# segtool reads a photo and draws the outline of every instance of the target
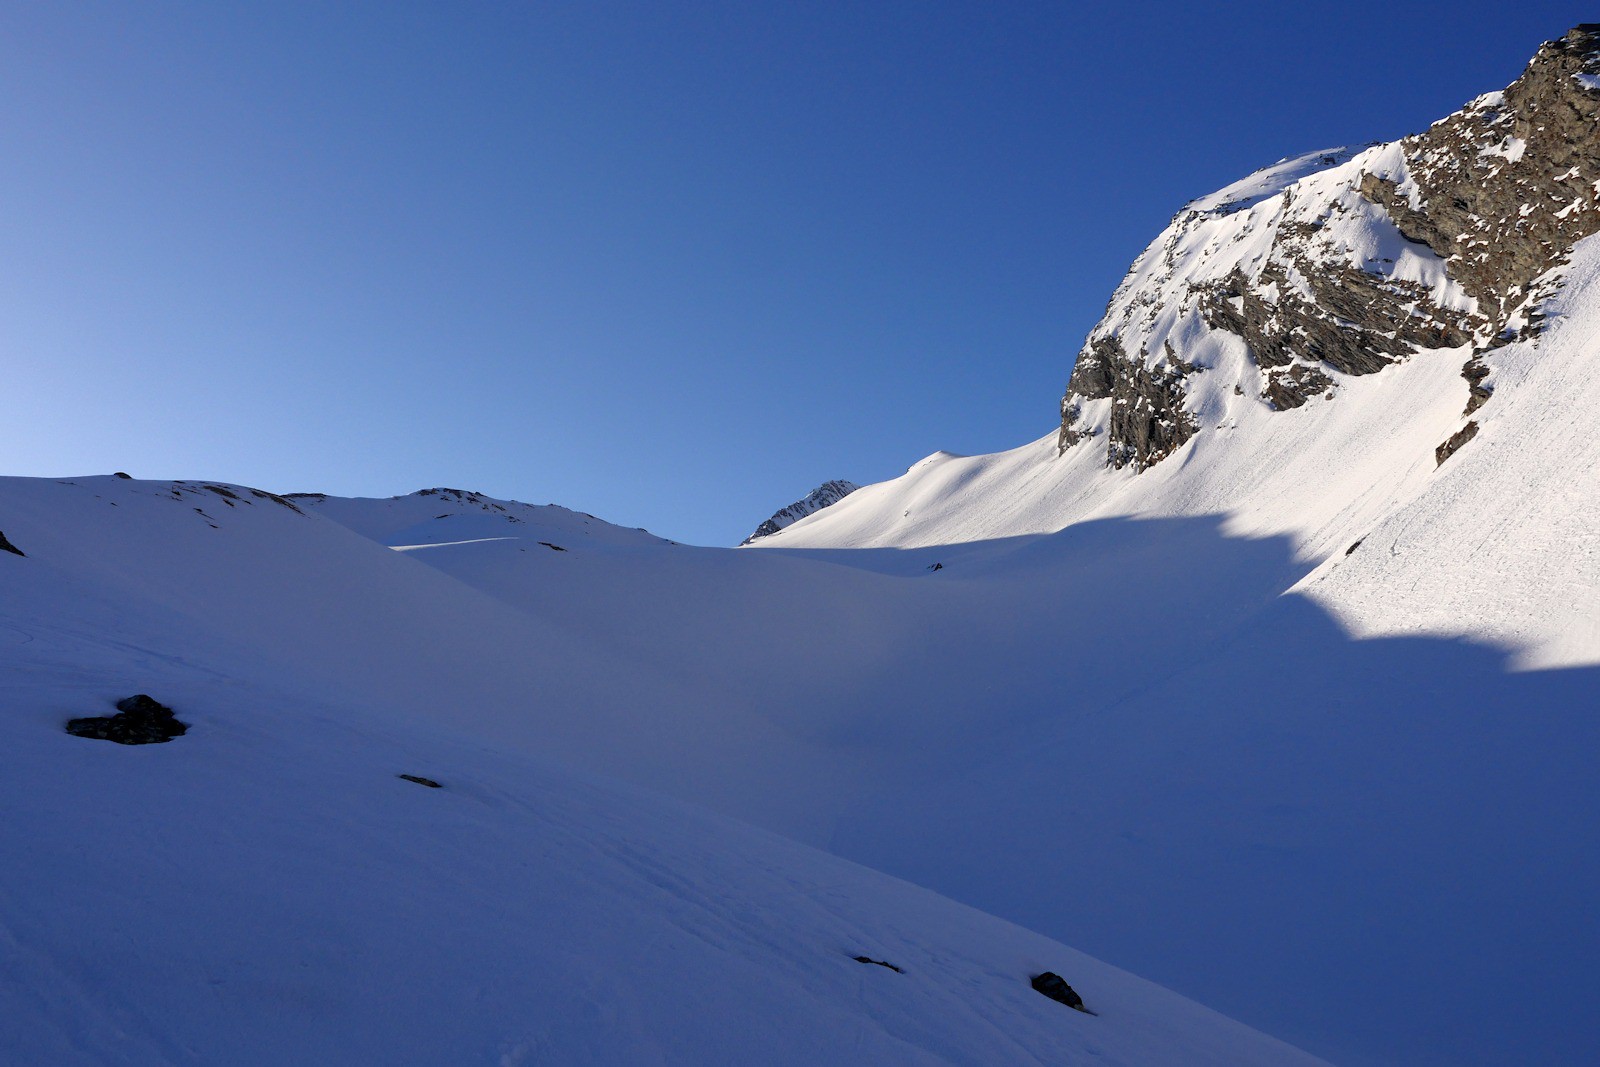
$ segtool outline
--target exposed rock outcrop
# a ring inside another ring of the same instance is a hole
[[[25,556],[25,554],[7,539],[2,531],[0,533],[0,551],[5,551],[20,556]]]
[[[1480,425],[1475,421],[1470,421],[1435,449],[1436,466],[1440,466],[1477,435]]]
[[[1491,370],[1478,355],[1473,357],[1463,367],[1461,375],[1469,384],[1469,398],[1462,415],[1469,415],[1484,405],[1492,395],[1494,389],[1485,382],[1491,376]]]
[[[1164,359],[1153,366],[1147,365],[1147,353],[1131,360],[1115,335],[1096,339],[1072,376],[1080,397],[1112,400],[1107,461],[1116,469],[1130,465],[1140,471],[1170,454],[1195,434],[1196,422],[1183,406],[1183,380],[1193,368],[1175,358]],[[1065,408],[1059,446],[1064,449],[1077,441],[1076,413]]]
[[[1546,283],[1577,240],[1600,230],[1600,24],[1586,24],[1541,47],[1521,77],[1503,92],[1487,94],[1421,133],[1391,144],[1317,153],[1283,161],[1186,207],[1135,263],[1082,349],[1063,398],[1058,447],[1062,452],[1103,434],[1106,464],[1143,470],[1181,448],[1194,435],[1199,412],[1219,410],[1243,363],[1261,377],[1260,398],[1275,411],[1291,411],[1318,395],[1336,395],[1341,377],[1378,373],[1392,364],[1443,349],[1466,350],[1467,415],[1491,397],[1490,367],[1479,356],[1507,340],[1537,332]],[[1228,373],[1210,376],[1195,373],[1220,366]]]
[[[1408,238],[1426,243],[1441,258],[1496,329],[1503,328],[1527,294],[1531,282],[1559,263],[1576,240],[1600,230],[1600,86],[1600,24],[1585,24],[1542,46],[1522,76],[1502,93],[1491,93],[1418,135],[1405,139],[1406,170],[1416,195],[1402,205],[1398,188],[1388,195],[1391,214]]]

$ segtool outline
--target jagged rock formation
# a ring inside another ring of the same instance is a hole
[[[1477,435],[1479,427],[1477,421],[1469,421],[1459,430],[1435,449],[1435,455],[1436,465],[1441,465]]]
[[[772,535],[800,520],[837,502],[860,487],[850,481],[832,480],[825,483],[802,499],[782,508],[761,524],[741,545],[748,545],[757,540]]]
[[[1281,412],[1336,394],[1342,377],[1373,374],[1396,362],[1445,348],[1465,356],[1466,415],[1483,406],[1493,393],[1492,366],[1481,358],[1486,351],[1538,329],[1549,276],[1579,239],[1600,230],[1600,24],[1586,24],[1541,47],[1523,75],[1503,92],[1486,94],[1424,132],[1393,143],[1315,153],[1284,161],[1186,207],[1133,266],[1079,355],[1062,404],[1060,452],[1104,434],[1106,463],[1140,471],[1174,453],[1212,420],[1225,421],[1232,396],[1250,396]]]

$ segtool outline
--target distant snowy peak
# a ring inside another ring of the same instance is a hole
[[[822,485],[802,499],[782,508],[761,524],[741,545],[748,545],[757,540],[775,534],[796,522],[841,500],[859,488],[855,483],[842,480],[831,480]]]
[[[1549,296],[1550,270],[1562,263],[1575,242],[1600,227],[1600,27],[1590,23],[1542,46],[1522,76],[1503,92],[1486,94],[1422,133],[1392,143],[1317,152],[1283,161],[1188,205],[1135,262],[1081,351],[1063,399],[1059,450],[1096,442],[1110,467],[1144,470],[1181,448],[1202,426],[1223,416],[1233,396],[1248,396],[1279,412],[1299,407],[1322,395],[1332,399],[1348,377],[1371,374],[1426,350],[1461,349],[1464,415],[1486,402],[1494,386],[1482,353],[1539,327],[1539,301]]]

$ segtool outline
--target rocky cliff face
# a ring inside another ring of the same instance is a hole
[[[1280,412],[1337,395],[1343,377],[1376,373],[1399,360],[1460,357],[1465,415],[1486,404],[1494,388],[1487,351],[1539,328],[1539,302],[1548,296],[1556,269],[1576,241],[1600,229],[1600,24],[1586,24],[1541,47],[1523,75],[1506,90],[1481,97],[1426,131],[1397,142],[1313,153],[1282,162],[1187,206],[1135,263],[1080,353],[1062,404],[1060,451],[1104,437],[1107,464],[1142,471],[1182,448],[1204,425],[1225,423],[1232,397],[1250,397]]]
[[[774,534],[803,518],[835,503],[859,488],[855,483],[841,480],[833,480],[825,483],[802,499],[782,508],[761,524],[740,546],[747,545],[757,540]]]

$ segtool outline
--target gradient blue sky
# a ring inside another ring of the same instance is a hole
[[[1,2],[0,15],[0,357],[6,406],[0,422],[0,473],[217,478],[278,490],[385,496],[440,484],[573,507],[693,543],[734,543],[770,513],[828,478],[880,481],[938,448],[967,453],[1011,448],[1050,431],[1073,356],[1129,262],[1184,202],[1290,153],[1407,134],[1514,77],[1540,42],[1595,14],[1576,3],[1027,4],[1019,3],[102,4]]]

